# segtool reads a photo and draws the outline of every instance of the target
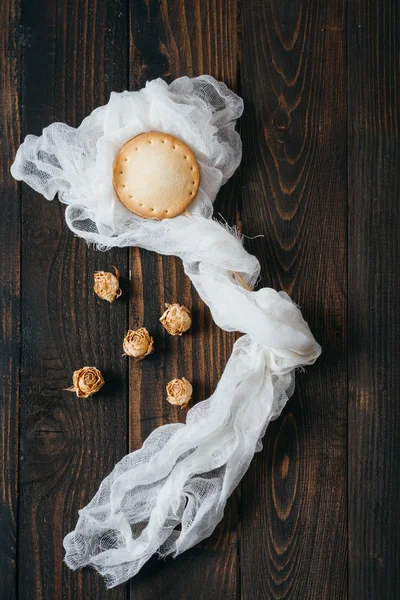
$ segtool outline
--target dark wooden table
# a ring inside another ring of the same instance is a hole
[[[394,599],[400,597],[400,428],[399,377],[400,281],[400,99],[400,8],[397,0],[138,0],[0,0],[0,78],[1,292],[0,533],[0,599],[180,600],[343,599]],[[262,261],[262,285],[285,289],[300,306],[324,352],[316,365],[297,377],[297,391],[279,419],[269,426],[263,447],[228,504],[225,518],[212,537],[175,560],[151,561],[132,582],[107,592],[100,577],[91,569],[73,573],[63,563],[62,537],[74,527],[78,510],[90,500],[102,479],[128,450],[139,447],[155,426],[184,419],[181,412],[165,402],[164,385],[179,372],[194,382],[196,402],[210,394],[221,375],[236,336],[219,331],[183,273],[180,261],[133,249],[100,253],[67,231],[60,203],[49,203],[25,185],[18,185],[8,173],[20,140],[56,120],[75,126],[96,106],[106,103],[112,90],[137,89],[150,79],[209,73],[236,89],[246,101],[240,127],[244,148],[241,168],[220,193],[214,209],[249,235],[245,246]],[[194,333],[178,340],[162,333],[157,325],[164,303],[175,299],[192,308],[195,319]],[[145,325],[155,333],[157,354],[140,364],[121,359],[121,341],[127,329]],[[66,392],[73,370],[89,362],[103,370],[108,384],[94,400],[81,400]],[[93,297],[93,271],[118,265],[126,293],[112,306]]]

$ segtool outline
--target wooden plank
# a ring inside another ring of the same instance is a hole
[[[140,447],[144,439],[159,425],[185,420],[185,412],[169,405],[165,399],[165,387],[168,381],[177,376],[185,376],[194,383],[194,401],[199,401],[209,396],[215,387],[231,352],[235,336],[221,331],[213,324],[210,314],[185,276],[179,260],[132,249],[131,258],[133,303],[130,307],[130,326],[134,328],[145,325],[155,338],[156,351],[151,358],[140,363],[130,362],[130,441],[132,449]],[[130,31],[131,39],[130,75],[131,89],[139,88],[147,80],[160,76],[169,81],[184,75],[192,76],[209,73],[235,89],[237,74],[237,13],[236,0],[199,0],[191,1],[176,0],[169,2],[135,1],[131,3]],[[211,538],[173,560],[161,561],[153,560],[131,581],[131,599],[140,600],[159,598],[170,600],[190,598],[213,600],[238,597],[237,522],[236,497],[232,497],[227,507],[224,520]],[[158,320],[164,309],[164,302],[181,302],[192,309],[194,320],[191,332],[179,339],[171,337],[162,330]],[[231,224],[236,222],[238,176],[221,191],[214,212],[220,212]]]
[[[1,595],[4,600],[16,598],[17,566],[17,505],[18,483],[18,436],[20,344],[20,230],[19,226],[20,200],[19,187],[10,174],[10,166],[19,143],[20,133],[19,106],[19,58],[18,35],[20,23],[20,2],[16,0],[0,4],[0,95],[0,193],[2,208],[2,215],[0,221],[0,323],[1,339],[0,366],[0,510],[0,569]]]
[[[127,451],[127,372],[120,348],[127,324],[127,295],[111,305],[97,298],[93,291],[93,272],[116,264],[126,279],[128,275],[128,255],[126,250],[99,253],[71,235],[65,224],[63,207],[56,201],[49,203],[23,185],[22,313],[21,431],[22,445],[20,489],[20,520],[19,557],[20,561],[19,596],[23,599],[93,598],[122,599],[127,594],[124,585],[107,593],[102,580],[93,570],[71,572],[63,563],[62,541],[65,534],[74,528],[79,510],[92,498],[102,480]],[[106,102],[111,91],[124,89],[127,84],[127,16],[124,2],[120,0],[74,1],[63,2],[23,0],[23,132],[39,134],[43,127],[56,119],[75,126],[95,107]],[[61,390],[70,384],[74,369],[93,363],[104,373],[106,385],[98,395],[88,400],[78,400],[75,395]]]
[[[398,336],[400,325],[400,251],[398,225],[400,221],[400,145],[399,141],[400,99],[399,87],[400,73],[400,6],[396,0],[379,2],[350,0],[348,15],[349,107],[349,228],[348,232],[349,254],[349,405],[349,586],[351,599],[371,598],[394,599],[400,597],[400,473],[398,468],[400,441],[400,408],[398,400],[400,395],[399,363],[400,355]]]
[[[312,599],[344,599],[347,595],[347,527],[346,482],[347,444],[346,364],[346,132],[345,3],[341,0],[329,2],[322,0],[283,2],[250,0],[242,5],[242,51],[241,70],[245,112],[242,122],[243,155],[242,170],[243,183],[242,210],[243,231],[250,236],[261,234],[265,237],[247,241],[248,249],[260,258],[262,265],[262,285],[286,290],[301,308],[317,340],[322,344],[323,355],[305,375],[297,374],[297,391],[278,420],[267,429],[264,450],[255,459],[242,483],[240,554],[242,599],[253,600],[269,598]]]

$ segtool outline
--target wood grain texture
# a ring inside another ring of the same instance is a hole
[[[142,251],[131,250],[132,284],[130,326],[134,328],[145,324],[155,339],[155,353],[150,359],[140,363],[130,362],[130,437],[132,449],[140,447],[143,441],[158,425],[185,420],[186,411],[170,405],[166,402],[165,386],[172,378],[184,376],[192,382],[194,387],[194,402],[207,398],[215,388],[231,352],[235,336],[222,331],[213,323],[210,313],[192,287],[179,260]],[[171,2],[137,1],[131,2],[130,33],[130,84],[132,89],[142,86],[147,80],[160,76],[169,81],[184,75],[194,76],[209,73],[235,89],[237,76],[237,13],[235,0],[177,1]],[[194,594],[196,598],[214,600],[238,597],[237,515],[235,495],[226,509],[225,518],[212,537],[174,560],[151,561],[131,583],[131,597],[137,600],[190,598]],[[164,302],[181,302],[192,310],[193,324],[190,334],[174,339],[164,330],[158,320],[164,310]],[[216,206],[216,213],[221,212],[230,223],[236,222],[238,176],[221,191]]]
[[[11,0],[0,3],[0,321],[1,325],[0,488],[0,598],[28,600],[88,599],[183,600],[314,600],[397,600],[400,594],[399,376],[400,276],[399,76],[400,10],[398,0],[331,0],[94,0]],[[106,102],[111,90],[136,89],[153,77],[173,78],[210,72],[245,97],[245,114],[240,124],[244,154],[241,169],[221,191],[214,210],[246,233],[246,248],[262,261],[262,285],[286,290],[300,306],[324,353],[306,375],[297,374],[297,390],[280,418],[268,427],[263,447],[228,504],[224,519],[211,538],[174,560],[151,560],[131,582],[107,592],[101,578],[92,570],[71,571],[63,565],[62,537],[75,526],[79,509],[91,499],[103,479],[127,450],[137,448],[158,425],[185,419],[185,413],[165,402],[165,385],[172,377],[184,375],[194,383],[194,403],[211,395],[228,359],[236,336],[219,330],[183,272],[180,261],[135,249],[100,253],[69,234],[59,202],[49,203],[25,185],[18,186],[8,173],[22,134],[40,134],[42,128],[57,119],[75,126],[95,107]],[[62,389],[70,385],[73,369],[91,363],[103,370],[107,384],[93,399],[80,400]],[[121,343],[126,329],[146,325],[157,343],[154,355],[139,364],[122,357]],[[179,339],[170,337],[157,321],[167,301],[182,301],[194,312],[192,332]],[[115,264],[121,270],[124,295],[111,306],[93,295],[93,272]]]
[[[127,594],[124,586],[107,593],[102,580],[93,570],[70,571],[63,563],[62,537],[74,528],[79,510],[92,498],[100,482],[127,450],[127,372],[120,348],[127,324],[127,294],[112,305],[98,299],[93,293],[93,272],[116,264],[124,278],[128,276],[128,251],[97,252],[72,236],[65,225],[63,207],[56,201],[49,203],[23,185],[22,234],[22,329],[21,414],[20,515],[21,531],[19,547],[19,597],[40,599],[93,598],[122,599]],[[110,91],[127,86],[127,10],[121,0],[84,2],[78,0],[58,2],[42,0],[37,2],[23,1],[23,133],[39,134],[43,126],[57,120],[76,126],[95,107],[107,101]],[[62,390],[70,385],[73,370],[87,364],[97,366],[104,374],[106,384],[98,395],[88,400],[77,399],[75,395]]]
[[[17,569],[17,540],[18,452],[19,383],[20,309],[20,198],[19,187],[10,174],[11,159],[18,148],[20,137],[19,102],[19,53],[18,34],[20,23],[20,6],[17,0],[0,4],[0,85],[0,190],[1,204],[0,233],[0,333],[1,339],[0,362],[0,567],[1,597],[5,600],[16,598]]]
[[[400,326],[400,245],[399,241],[400,199],[400,91],[400,6],[396,0],[386,0],[380,3],[350,0],[348,15],[349,97],[349,233],[349,383],[349,573],[350,597],[357,600],[367,598],[392,599],[400,597],[400,474],[399,470],[400,428],[399,330]]]
[[[346,129],[345,5],[343,1],[326,2],[322,0],[282,2],[250,0],[242,5],[242,30],[241,89],[246,108],[242,123],[243,154],[242,169],[243,186],[241,215],[245,233],[250,236],[261,234],[265,237],[247,241],[247,246],[262,262],[262,285],[285,290],[300,307],[317,340],[323,345],[323,355],[306,376],[297,374],[297,390],[280,418],[267,428],[264,451],[257,455],[242,483],[240,540],[241,598],[248,600],[271,598],[310,599],[344,599],[347,595],[347,534],[346,471],[347,449],[346,350],[346,190],[347,182]]]

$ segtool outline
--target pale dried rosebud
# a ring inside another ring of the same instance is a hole
[[[172,404],[179,406],[182,408],[186,408],[191,398],[193,389],[191,383],[183,377],[180,379],[174,379],[170,381],[166,387],[167,393],[167,401]]]
[[[170,335],[176,336],[176,335],[180,336],[190,328],[192,321],[190,311],[185,306],[175,303],[173,304],[165,304],[166,309],[160,319],[161,322]]]
[[[119,286],[119,282],[120,274],[117,268],[113,267],[115,271],[115,275],[110,272],[99,271],[94,273],[94,290],[97,295],[101,298],[106,300],[111,303],[122,294],[122,292]]]
[[[123,347],[125,355],[133,357],[138,360],[141,360],[152,353],[154,349],[154,341],[146,328],[141,328],[137,330],[129,330],[126,335],[123,341]]]
[[[105,382],[100,371],[95,367],[85,366],[73,373],[73,386],[67,389],[67,391],[76,392],[76,395],[81,398],[86,398],[93,395],[98,392]]]

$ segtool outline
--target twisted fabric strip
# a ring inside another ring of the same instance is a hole
[[[60,200],[67,204],[66,220],[72,231],[100,248],[137,246],[182,258],[186,273],[211,311],[214,321],[226,331],[242,331],[214,394],[188,411],[186,424],[171,424],[160,427],[151,434],[140,449],[124,457],[104,480],[92,501],[80,511],[76,530],[65,537],[66,562],[73,569],[91,564],[105,577],[107,586],[112,587],[132,577],[154,553],[176,556],[211,534],[222,517],[227,499],[246,471],[255,452],[261,449],[261,441],[270,420],[278,416],[294,388],[294,370],[313,363],[321,352],[299,310],[285,293],[266,288],[251,292],[238,285],[232,273],[237,272],[251,287],[256,283],[260,268],[257,259],[246,252],[239,237],[212,218],[212,203],[220,187],[233,173],[241,160],[241,141],[234,128],[243,108],[242,101],[223,84],[208,76],[193,78],[180,78],[168,86],[161,80],[152,81],[138,92],[113,93],[108,104],[96,110],[76,129],[56,123],[44,130],[41,137],[28,136],[18,151],[11,173],[15,178],[26,182],[50,200],[57,192]],[[144,131],[162,131],[179,137],[193,150],[200,165],[201,183],[198,195],[190,207],[191,217],[184,215],[165,221],[145,220],[130,213],[117,199],[112,184],[112,164],[122,144]]]

